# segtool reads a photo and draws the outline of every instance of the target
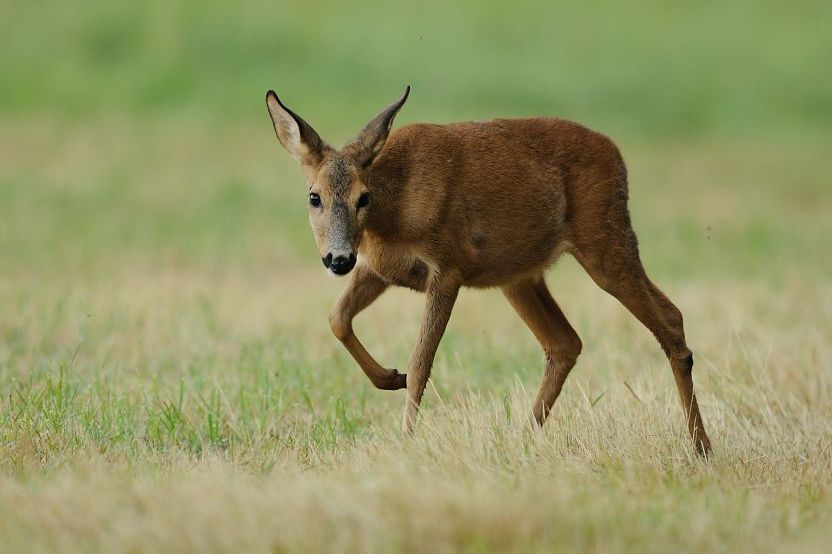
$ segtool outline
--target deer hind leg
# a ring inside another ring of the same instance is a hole
[[[689,432],[699,453],[706,456],[711,452],[710,442],[705,431],[695,394],[692,378],[693,356],[686,343],[681,312],[647,276],[639,259],[635,236],[631,229],[619,235],[619,241],[605,244],[603,252],[592,255],[584,251],[575,253],[576,257],[597,284],[617,299],[653,333],[669,360],[685,414]]]
[[[538,425],[542,425],[556,400],[570,371],[575,364],[582,347],[581,340],[569,323],[548,290],[542,276],[533,279],[503,287],[503,293],[543,347],[546,359],[542,382],[532,407],[533,416]]]

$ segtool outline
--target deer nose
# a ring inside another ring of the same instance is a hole
[[[333,257],[330,252],[324,260],[324,265],[328,267],[332,272],[338,275],[344,275],[350,272],[356,264],[356,257],[354,253],[350,253],[349,256],[340,255]]]

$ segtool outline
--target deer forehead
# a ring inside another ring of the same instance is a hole
[[[320,185],[329,189],[330,193],[336,197],[342,198],[349,195],[353,184],[357,180],[355,170],[344,156],[336,154],[331,156],[324,164],[319,173],[319,181]]]

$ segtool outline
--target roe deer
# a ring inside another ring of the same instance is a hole
[[[543,273],[565,251],[573,255],[600,287],[615,297],[654,334],[669,359],[694,444],[702,456],[711,452],[692,383],[693,356],[686,343],[681,312],[644,273],[629,216],[627,174],[622,157],[612,140],[575,123],[555,118],[506,119],[448,124],[410,124],[391,133],[392,122],[410,93],[409,85],[402,97],[381,111],[351,142],[338,151],[325,143],[311,126],[282,103],[273,90],[267,93],[266,102],[279,142],[302,165],[308,187],[309,219],[324,266],[335,275],[351,275],[329,318],[333,332],[377,388],[388,390],[407,388],[402,430],[411,433],[436,352],[461,286],[499,288],[543,347],[546,363],[541,384],[533,405],[534,421],[543,424],[582,348],[581,340],[549,292]],[[427,299],[418,339],[405,375],[379,365],[353,333],[352,319],[380,296],[391,284],[426,292]]]

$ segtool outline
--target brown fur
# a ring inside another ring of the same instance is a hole
[[[554,118],[540,118],[447,124],[411,124],[390,133],[390,127],[407,94],[380,113],[353,141],[338,152],[324,143],[307,123],[288,110],[271,91],[266,98],[278,136],[287,148],[304,166],[310,191],[320,194],[322,208],[310,208],[310,221],[323,258],[339,236],[344,254],[357,252],[359,261],[329,319],[334,332],[376,386],[383,389],[408,388],[403,429],[411,431],[436,351],[460,287],[499,287],[541,344],[547,357],[543,381],[533,405],[534,420],[543,424],[581,350],[581,342],[545,286],[544,271],[564,252],[572,253],[598,285],[621,301],[656,337],[670,360],[692,438],[700,454],[711,451],[693,390],[691,353],[686,344],[681,313],[647,277],[640,261],[636,236],[629,221],[626,167],[613,141],[576,123]],[[427,293],[425,313],[406,376],[378,364],[353,334],[352,319],[393,283]],[[366,192],[372,196],[368,208],[356,208],[359,197]]]

